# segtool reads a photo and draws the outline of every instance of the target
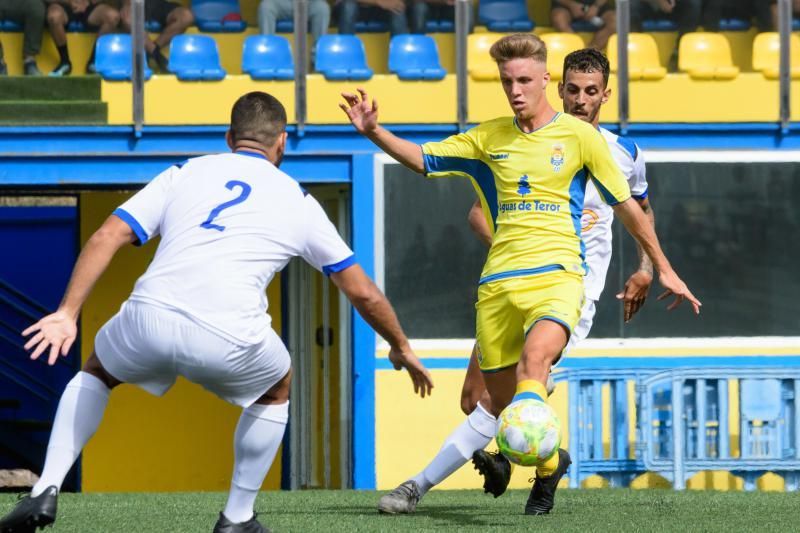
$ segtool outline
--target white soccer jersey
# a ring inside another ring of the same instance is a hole
[[[261,156],[250,152],[238,152],[198,157],[167,169],[113,213],[132,227],[141,245],[158,234],[161,240],[152,263],[136,283],[130,299],[167,307],[178,311],[233,342],[242,345],[256,344],[264,339],[271,324],[265,290],[275,273],[281,270],[292,257],[299,256],[327,274],[345,269],[355,263],[355,258],[317,201],[306,193],[298,183]]]
[[[612,252],[612,233],[613,209],[602,200],[591,179],[586,187],[584,206],[582,217],[582,235],[586,248],[586,261],[588,272],[584,280],[586,297],[592,300],[599,300],[604,287]],[[640,200],[646,198],[648,193],[644,158],[640,149],[632,140],[614,134],[603,128],[599,129],[606,140],[617,163],[628,181],[633,198]]]

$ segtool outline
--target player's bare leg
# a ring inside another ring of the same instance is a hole
[[[471,410],[465,412],[468,418],[450,434],[437,454],[427,466],[417,475],[401,484],[392,491],[381,498],[378,504],[378,510],[383,513],[394,514],[405,514],[414,512],[419,501],[432,487],[438,484],[468,462],[476,450],[481,450],[489,444],[496,434],[496,418],[489,413],[490,399],[484,388],[480,371],[478,367],[476,347],[474,347],[463,389],[461,405],[462,409],[472,406]],[[485,394],[483,406],[478,405],[478,398]],[[473,404],[473,393],[478,395]]]
[[[42,527],[55,522],[57,507],[57,496],[64,479],[85,445],[95,432],[101,421],[111,389],[122,383],[104,369],[94,352],[84,365],[82,371],[75,375],[67,385],[61,397],[52,428],[43,471],[39,480],[34,486],[30,495],[20,500],[12,511],[0,520],[0,531],[34,531],[36,527]]]
[[[235,455],[233,476],[228,501],[215,526],[214,533],[257,533],[267,531],[258,521],[254,512],[254,503],[283,438],[288,418],[289,397],[292,371],[290,369],[285,376],[252,405],[244,409],[241,416],[234,435],[234,447]]]

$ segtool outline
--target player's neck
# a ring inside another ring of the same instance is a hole
[[[516,118],[518,127],[525,133],[530,133],[548,124],[553,120],[557,113],[553,107],[545,99],[532,116],[525,118],[518,116]]]
[[[274,154],[270,153],[270,151],[266,149],[262,146],[254,143],[246,142],[237,142],[231,151],[236,152],[247,152],[260,155],[264,157],[268,160],[274,164]]]

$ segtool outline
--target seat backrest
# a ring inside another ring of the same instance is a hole
[[[775,69],[779,68],[780,56],[780,41],[778,32],[765,32],[757,35],[753,43],[753,53],[752,57],[753,69],[757,71],[762,71],[768,69]],[[800,36],[791,33],[790,38],[790,59],[792,67],[800,67]]]
[[[191,8],[196,19],[200,21],[206,21],[221,22],[228,15],[241,13],[238,0],[193,0]]]
[[[497,21],[530,21],[527,4],[524,0],[480,0],[478,12],[480,22],[485,24]]]
[[[722,34],[703,32],[684,34],[679,43],[679,70],[686,71],[697,68],[726,67],[733,65],[731,50],[728,40]]]
[[[656,41],[651,35],[644,33],[630,33],[628,37],[628,64],[631,69],[648,68],[661,66]],[[617,35],[613,34],[609,40],[607,50],[607,54],[612,72],[616,72],[618,65],[618,44]]]
[[[503,37],[503,34],[491,33],[473,33],[468,36],[468,44],[467,59],[468,69],[471,73],[476,70],[497,71],[497,68],[488,51],[496,41]],[[499,79],[499,73],[496,78]]]
[[[392,38],[390,42],[388,63],[389,71],[395,73],[402,70],[409,69],[437,69],[441,68],[438,50],[435,40],[431,37],[426,35],[415,35],[408,34],[404,35],[397,35]]]
[[[132,40],[130,34],[106,34],[98,37],[96,43],[95,65],[98,72],[113,70],[123,70],[129,73],[132,69]]]
[[[194,69],[209,70],[221,68],[219,54],[216,42],[212,37],[204,35],[192,34],[184,34],[175,37],[170,47],[169,66],[170,71],[175,72],[186,69],[192,70]]]
[[[316,46],[315,70],[323,73],[329,70],[340,69],[348,70],[357,69],[367,69],[366,53],[363,43],[357,36],[353,35],[328,34],[320,37]]]
[[[253,35],[246,39],[243,46],[242,65],[242,71],[247,72],[253,69],[264,68],[283,68],[294,69],[294,64],[290,44],[286,38],[276,35]]]
[[[586,47],[583,41],[577,34],[565,33],[547,33],[540,36],[547,48],[547,67],[552,79],[557,80],[562,80],[564,59],[569,53]]]

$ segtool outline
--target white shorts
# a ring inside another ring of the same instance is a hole
[[[553,366],[556,366],[569,352],[574,347],[588,336],[592,326],[594,316],[596,312],[596,301],[587,298],[582,309],[580,318],[571,335],[567,345],[562,352],[561,356]]]
[[[102,365],[109,374],[120,381],[137,385],[154,395],[161,396],[173,385],[178,375],[198,384],[232,404],[248,407],[284,377],[291,367],[290,357],[280,337],[271,328],[262,344],[239,346],[205,329],[186,316],[176,311],[141,302],[126,301],[118,313],[101,328],[95,339],[95,351]]]

